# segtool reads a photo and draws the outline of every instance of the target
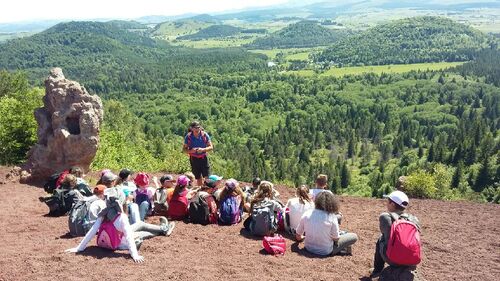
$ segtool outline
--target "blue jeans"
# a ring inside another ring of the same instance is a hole
[[[151,206],[150,202],[146,201],[143,201],[139,206],[140,221],[144,221],[146,216],[148,215]]]

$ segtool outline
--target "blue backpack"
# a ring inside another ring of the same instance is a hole
[[[142,202],[146,201],[150,203],[149,205],[149,209],[151,209],[151,203],[149,198],[147,194],[147,192],[141,192],[138,190],[136,190],[136,192],[135,203],[140,206]]]
[[[238,224],[241,220],[242,212],[242,206],[240,206],[240,200],[239,196],[228,196],[222,200],[220,204],[219,211],[219,224],[226,225]]]

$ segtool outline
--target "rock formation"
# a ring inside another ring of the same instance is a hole
[[[46,91],[43,100],[44,106],[36,110],[34,114],[38,124],[38,142],[33,146],[28,154],[28,160],[24,168],[31,173],[31,178],[45,178],[56,172],[60,172],[72,166],[78,166],[87,171],[97,151],[99,140],[99,132],[103,117],[103,107],[100,98],[96,95],[90,95],[79,83],[66,79],[60,68],[53,68],[45,82]]]

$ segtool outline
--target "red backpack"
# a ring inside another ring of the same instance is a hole
[[[118,214],[113,220],[106,220],[102,222],[98,231],[97,238],[97,245],[100,247],[115,250],[117,249],[121,242],[121,240],[124,234],[115,228],[114,223],[122,214]]]
[[[167,213],[169,218],[175,220],[182,220],[187,216],[188,212],[188,207],[189,203],[188,202],[187,195],[188,191],[184,190],[178,194],[174,194],[171,199],[169,203],[169,207]]]
[[[284,254],[286,250],[286,242],[284,238],[280,235],[278,234],[274,236],[265,236],[263,239],[262,244],[265,250],[269,253],[275,255],[284,255]]]
[[[402,214],[399,218],[396,214],[391,213],[392,222],[389,240],[387,246],[386,255],[390,262],[399,265],[418,265],[421,261],[421,243],[419,226],[413,222],[411,217],[406,214]]]

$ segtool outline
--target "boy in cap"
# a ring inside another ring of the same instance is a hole
[[[371,270],[370,278],[375,278],[380,276],[386,263],[392,266],[399,266],[396,264],[392,264],[388,259],[386,255],[387,245],[390,237],[391,227],[395,220],[396,219],[402,216],[406,217],[410,221],[416,224],[416,225],[420,230],[420,224],[417,218],[404,212],[409,204],[409,197],[403,192],[398,190],[383,196],[387,199],[386,204],[387,212],[382,213],[379,218],[379,226],[381,233],[381,235],[377,242],[374,257],[374,266]]]

